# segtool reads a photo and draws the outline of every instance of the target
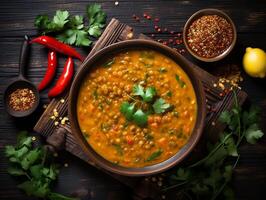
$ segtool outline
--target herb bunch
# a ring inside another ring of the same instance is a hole
[[[70,45],[83,46],[89,46],[93,43],[90,37],[94,37],[96,38],[100,36],[105,26],[106,20],[106,14],[101,8],[100,4],[92,4],[87,6],[86,13],[88,20],[88,26],[85,25],[83,16],[79,15],[71,16],[68,11],[57,10],[52,20],[46,15],[40,15],[36,17],[34,25],[38,28],[39,32],[44,35],[49,34],[55,35],[57,39],[65,43]]]
[[[8,159],[9,157],[10,166],[7,171],[11,175],[15,176],[19,176],[25,179],[25,181],[17,186],[19,188],[26,192],[27,195],[41,198],[45,199],[56,200],[78,200],[76,198],[67,197],[61,194],[57,193],[51,191],[51,187],[52,183],[56,180],[59,173],[59,165],[47,161],[48,155],[49,157],[47,150],[42,146],[34,148],[32,142],[32,137],[27,136],[27,132],[24,131],[19,134],[17,138],[17,143],[15,146],[9,145],[5,147],[5,154]]]
[[[223,199],[234,199],[234,195],[233,190],[228,186],[232,178],[233,171],[236,166],[240,156],[238,150],[238,148],[244,138],[249,144],[255,144],[259,138],[261,138],[264,134],[259,128],[257,123],[258,121],[258,109],[252,106],[248,111],[244,111],[239,105],[235,94],[235,104],[231,111],[222,111],[219,120],[227,125],[226,131],[221,134],[218,142],[214,144],[209,143],[207,146],[208,152],[207,156],[192,165],[185,167],[179,167],[174,175],[173,173],[170,178],[170,186],[164,188],[163,191],[167,191],[171,189],[175,189],[180,197],[180,199],[209,199],[214,200],[223,195]]]
[[[133,90],[133,95],[134,97],[130,96],[129,96],[132,101],[130,104],[127,100],[121,104],[120,110],[122,114],[124,114],[125,118],[129,121],[131,121],[135,122],[138,126],[142,127],[146,125],[148,119],[148,115],[153,114],[153,113],[160,114],[164,113],[168,111],[172,108],[172,105],[166,103],[164,99],[162,98],[154,98],[157,96],[157,92],[155,88],[153,87],[147,87],[145,90],[144,87],[140,84],[136,85],[134,85]],[[138,99],[136,98],[135,97],[138,97]],[[143,108],[146,107],[146,109]]]

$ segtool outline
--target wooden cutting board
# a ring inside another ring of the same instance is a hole
[[[101,168],[91,161],[83,152],[80,146],[76,142],[74,137],[71,133],[70,123],[62,124],[61,125],[59,117],[67,117],[68,101],[68,90],[63,96],[52,99],[48,106],[38,121],[34,128],[35,131],[47,138],[47,143],[56,150],[64,149],[83,160],[128,186],[134,191],[134,199],[143,199],[147,198],[156,199],[160,199],[160,187],[148,177],[127,177],[111,173]],[[234,104],[232,92],[228,93],[225,95],[221,95],[222,90],[218,87],[213,87],[213,84],[218,82],[218,78],[210,74],[199,67],[191,63],[198,77],[202,82],[206,95],[206,102],[208,111],[206,117],[203,138],[208,137],[214,140],[218,137],[218,135],[224,128],[223,124],[219,123],[218,118],[221,112],[225,110],[229,110]],[[81,65],[80,68],[85,65],[91,56],[101,49],[107,46],[120,41],[136,38],[142,38],[151,39],[144,35],[134,33],[133,28],[130,27],[120,22],[116,19],[112,19],[99,39],[85,60]],[[236,88],[236,94],[240,105],[242,105],[247,97],[246,93]],[[201,141],[195,149],[192,158],[196,159],[201,149]],[[59,113],[55,120],[50,117],[55,115],[53,113]],[[55,125],[55,121],[59,121],[59,125]]]

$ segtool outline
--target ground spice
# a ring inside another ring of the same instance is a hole
[[[205,58],[212,58],[217,56],[223,53],[231,44],[233,40],[233,29],[230,23],[224,18],[217,15],[207,15],[201,17],[193,22],[190,26],[188,30],[187,39],[189,47],[198,55]]]
[[[8,103],[10,107],[11,108],[16,111],[24,111],[28,110],[33,107],[34,104],[36,100],[36,98],[32,90],[31,90],[27,88],[22,88],[16,90],[10,94],[8,99]]]

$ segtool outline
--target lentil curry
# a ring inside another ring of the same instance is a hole
[[[143,167],[156,164],[166,160],[176,154],[187,142],[193,130],[196,119],[197,105],[195,93],[192,85],[188,77],[185,73],[174,61],[160,53],[150,50],[130,50],[115,55],[110,59],[95,67],[85,78],[80,88],[77,105],[77,115],[80,128],[87,141],[94,150],[100,155],[111,162],[126,167]]]

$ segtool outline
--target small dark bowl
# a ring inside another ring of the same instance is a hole
[[[190,54],[199,60],[206,62],[213,62],[218,61],[222,59],[228,55],[231,52],[235,45],[237,37],[237,32],[234,24],[230,17],[225,13],[222,11],[217,9],[213,9],[209,8],[210,9],[203,9],[198,11],[191,16],[187,21],[184,27],[183,32],[183,40],[187,50],[188,50]],[[209,58],[202,57],[196,54],[190,47],[187,41],[187,33],[190,26],[194,21],[205,15],[217,15],[225,19],[229,22],[232,27],[233,31],[233,40],[230,46],[221,54],[215,57]]]
[[[130,40],[117,43],[107,47],[101,50],[82,64],[74,80],[70,91],[69,114],[71,124],[72,132],[78,143],[89,158],[101,167],[109,171],[119,174],[129,176],[145,176],[161,172],[166,170],[181,162],[192,150],[200,139],[204,123],[206,109],[205,100],[205,94],[201,83],[198,79],[190,63],[182,56],[175,51],[168,47],[156,42],[147,40]],[[88,144],[81,131],[79,125],[77,118],[77,100],[81,84],[88,73],[90,73],[90,69],[111,56],[122,51],[131,50],[136,50],[138,49],[150,49],[162,53],[175,61],[183,69],[190,79],[196,93],[197,105],[198,106],[196,123],[190,138],[185,146],[172,157],[160,163],[154,165],[138,168],[129,168],[116,165],[105,159],[94,151],[92,147]]]

